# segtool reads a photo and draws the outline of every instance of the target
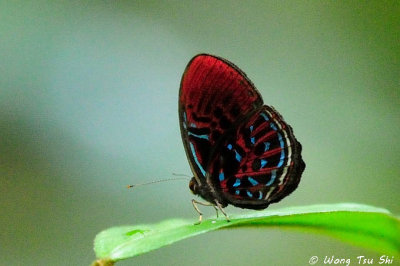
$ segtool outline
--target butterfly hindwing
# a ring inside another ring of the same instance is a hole
[[[233,125],[255,110],[261,107],[263,103],[260,95],[251,82],[241,70],[231,63],[219,57],[203,54],[194,57],[189,63],[182,77],[179,96],[179,112],[181,132],[186,153],[193,172],[198,183],[203,183],[207,172],[207,167],[212,158],[211,157],[212,151],[222,136],[226,135],[227,131],[232,130]]]
[[[254,209],[264,209],[271,203],[278,201],[292,192],[297,186],[305,166],[301,156],[301,144],[295,139],[291,127],[285,123],[279,113],[269,106],[264,106],[242,123],[222,141],[213,156],[214,160],[210,165],[209,171],[214,184],[227,204],[231,204],[238,207]]]

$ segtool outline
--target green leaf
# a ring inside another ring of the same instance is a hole
[[[94,242],[94,249],[97,257],[108,263],[136,256],[189,237],[219,229],[231,229],[241,227],[256,227],[260,229],[271,227],[285,229],[291,229],[303,232],[309,232],[331,236],[351,244],[390,254],[400,254],[400,219],[394,216],[387,210],[370,206],[350,203],[318,205],[252,212],[245,215],[231,217],[231,221],[227,222],[224,218],[206,220],[196,226],[193,221],[178,219],[167,220],[157,224],[147,224],[116,227],[105,230],[97,235]]]

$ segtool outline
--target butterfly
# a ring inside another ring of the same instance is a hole
[[[182,138],[187,157],[194,176],[190,181],[189,187],[192,192],[207,201],[207,204],[192,199],[192,203],[199,216],[199,224],[202,220],[202,214],[196,204],[213,206],[216,211],[220,210],[229,222],[229,218],[223,209],[230,204],[240,208],[261,210],[266,208],[272,203],[278,202],[296,189],[300,181],[305,164],[301,156],[302,146],[296,139],[291,128],[274,108],[264,104],[261,95],[243,71],[227,60],[214,55],[204,54],[198,54],[188,64],[182,76],[179,94],[179,120]]]

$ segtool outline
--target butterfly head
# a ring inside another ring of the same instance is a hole
[[[196,177],[192,177],[192,178],[189,183],[189,188],[194,195],[199,194],[199,186],[195,178]]]

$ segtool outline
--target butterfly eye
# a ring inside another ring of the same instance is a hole
[[[193,194],[196,194],[197,188],[197,184],[195,180],[194,179],[193,177],[189,183],[189,188]]]

